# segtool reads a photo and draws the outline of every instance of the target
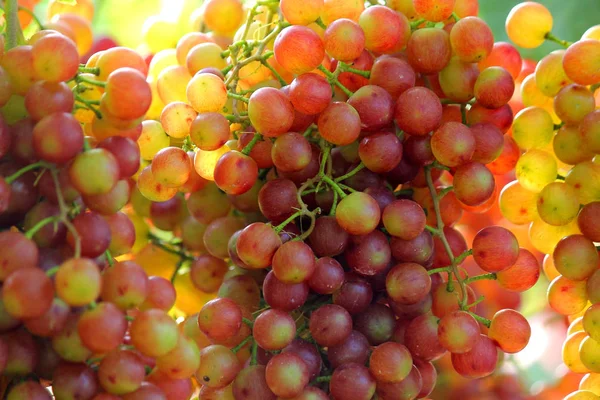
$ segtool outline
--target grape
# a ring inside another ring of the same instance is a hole
[[[580,355],[580,351],[579,351],[581,343],[584,339],[588,337],[586,333],[581,331],[574,333],[567,337],[563,344],[562,351],[562,358],[565,365],[572,371],[578,373],[586,373],[590,372],[588,368],[583,364]]]
[[[474,344],[471,350],[462,354],[452,354],[452,364],[457,373],[463,376],[471,379],[484,377],[490,375],[495,370],[497,362],[497,351],[495,346],[491,339],[484,335],[480,335]]]
[[[360,117],[356,109],[347,103],[337,102],[332,102],[320,115],[317,123],[320,135],[326,140],[336,145],[346,145],[355,141],[358,137],[360,133],[361,125]]]
[[[177,66],[173,65],[166,68],[159,74],[156,83],[156,92],[153,93],[154,97],[157,93],[159,98],[165,105],[173,102],[188,102],[193,106],[192,101],[188,99],[187,89],[192,77],[185,66]],[[216,80],[208,78],[210,84],[209,89],[217,89],[221,87]],[[220,102],[227,101],[225,100],[222,93],[220,97],[218,96]],[[191,98],[198,88],[197,88],[189,93]]]
[[[579,202],[584,205],[592,202],[598,200],[600,191],[600,185],[597,180],[597,178],[600,174],[600,165],[597,164],[591,161],[585,161],[574,166],[569,172],[566,177],[565,182],[575,188],[578,195]]]
[[[593,242],[582,235],[571,235],[560,240],[554,250],[553,256],[554,264],[559,273],[568,279],[579,281],[586,279],[597,270],[600,258]]]
[[[98,147],[105,149],[112,153],[115,157],[119,166],[120,178],[122,179],[130,177],[138,171],[140,167],[140,149],[132,139],[116,136],[105,139],[98,143]]]
[[[600,332],[597,327],[598,321],[600,316],[599,311],[600,306],[593,304],[586,310],[583,316],[582,323],[583,330],[592,338],[596,341],[600,336]]]
[[[291,241],[285,243],[277,249],[273,256],[272,265],[273,272],[277,279],[284,283],[290,284],[303,282],[309,279],[314,272],[316,267],[315,262],[315,255],[309,246],[303,242],[297,241]]]
[[[594,155],[589,148],[586,147],[585,139],[579,130],[578,130],[576,125],[563,125],[558,131],[554,137],[553,148],[556,158],[562,162],[573,165],[581,163],[592,159]]]
[[[188,52],[185,65],[191,75],[195,75],[200,71],[210,67],[220,69],[225,68],[227,64],[221,56],[222,49],[218,44],[211,42],[205,42],[194,45]]]
[[[119,178],[120,173],[118,163],[112,153],[105,149],[101,148],[97,148],[78,154],[73,161],[69,168],[69,177],[73,186],[83,195],[96,195],[108,193],[116,184]]]
[[[98,391],[98,384],[95,372],[88,366],[84,364],[61,363],[55,370],[53,375],[52,388],[53,394],[55,398],[74,398],[77,396],[81,398],[92,398]]]
[[[359,24],[349,19],[344,18],[333,21],[325,31],[323,39],[326,53],[331,57],[340,61],[350,62],[359,57],[365,48],[365,33]]]
[[[584,390],[580,390],[573,392],[564,398],[567,400],[597,400],[598,396],[596,396],[593,392]]]
[[[24,324],[28,331],[37,336],[44,337],[49,337],[57,335],[62,331],[66,324],[68,316],[69,316],[70,308],[65,302],[57,298],[54,298],[50,308],[42,315],[40,317],[27,319]]]
[[[243,368],[239,373],[233,383],[233,390],[234,398],[249,400],[255,399],[276,400],[276,396],[270,389],[266,382],[265,371],[266,367],[261,365],[256,365]]]
[[[253,336],[260,347],[268,351],[280,350],[289,345],[294,338],[296,330],[296,326],[293,318],[283,311],[275,310],[267,310],[258,316],[254,323],[253,330]]]
[[[388,56],[383,56],[376,59],[371,70],[369,83],[384,88],[391,95],[393,99],[396,99],[405,91],[415,86],[415,73],[411,66],[406,61]]]
[[[467,125],[473,125],[479,123],[490,123],[496,126],[505,134],[511,126],[513,119],[513,113],[511,107],[507,104],[496,109],[487,109],[477,102],[471,106],[467,113]]]
[[[312,0],[305,2],[301,5],[292,0],[284,0],[280,2],[280,8],[286,20],[295,25],[307,25],[319,18],[324,5],[324,0]]]
[[[130,332],[132,344],[144,355],[151,357],[159,357],[166,354],[176,347],[178,339],[178,332],[176,323],[167,313],[161,310],[151,309],[152,310],[143,311],[138,314],[130,326]]]
[[[386,279],[386,290],[391,299],[399,303],[408,305],[415,304],[424,299],[431,289],[431,280],[425,269],[421,265],[414,263],[404,263],[394,266],[388,273]]]
[[[470,63],[466,63],[455,57],[451,59],[449,63],[439,73],[438,77],[440,86],[444,94],[451,100],[459,102],[468,102],[474,95],[474,87],[479,75],[479,70],[476,65]]]
[[[480,205],[492,196],[495,188],[495,180],[491,172],[485,165],[476,162],[472,162],[459,166],[456,170],[454,176],[454,191],[458,200],[467,205],[472,206]]]
[[[479,325],[475,319],[465,311],[454,311],[447,314],[440,320],[438,328],[438,337],[441,345],[446,349],[454,354],[460,354],[465,353],[471,350],[479,338],[480,332]]]
[[[376,387],[376,381],[370,374],[368,369],[360,364],[352,363],[347,363],[336,368],[333,373],[329,386],[331,395],[336,399],[354,398],[358,400],[370,400],[375,393]]]
[[[489,26],[482,20],[474,16],[469,16],[459,20],[452,28],[450,32],[450,41],[455,54],[464,62],[478,62],[485,59],[492,51],[494,40],[492,32]]]
[[[350,313],[353,314],[357,314],[365,311],[371,302],[373,297],[373,291],[371,285],[366,280],[354,275],[347,274],[343,283],[339,291],[335,292],[333,296],[333,301],[336,305],[340,305]]]
[[[127,323],[124,313],[113,304],[108,302],[102,302],[95,307],[84,312],[81,316],[77,326],[78,332],[82,342],[86,347],[94,352],[101,353],[105,353],[115,349],[120,345],[123,340],[127,327]],[[102,335],[98,335],[97,329],[98,325],[103,327]]]
[[[520,147],[527,150],[533,148],[544,148],[551,142],[554,131],[554,124],[552,118],[548,112],[542,108],[534,106],[521,110],[515,117],[512,129],[513,131],[513,138]]]
[[[294,117],[294,112],[293,107],[289,99],[284,93],[273,88],[260,88],[253,93],[250,97],[248,105],[248,113],[251,122],[258,132],[268,137],[275,137],[287,132],[292,125]]]
[[[157,309],[168,311],[173,307],[176,301],[176,292],[172,283],[163,277],[153,276],[148,279],[148,294],[141,305],[139,306],[140,310]]]
[[[167,376],[172,379],[184,379],[195,373],[199,366],[200,362],[200,351],[197,345],[193,340],[182,335],[180,335],[178,342],[175,348],[165,355],[157,358],[156,364],[159,371],[163,372]]]
[[[293,81],[289,87],[289,98],[295,110],[304,114],[313,115],[318,114],[325,110],[331,101],[332,93],[331,87],[325,78],[315,73],[307,73],[299,76]]]
[[[507,353],[515,353],[521,351],[528,344],[531,334],[531,329],[528,322],[519,312],[508,309],[497,311],[492,320],[488,333],[488,337],[496,343],[500,349]]]
[[[431,139],[431,146],[434,156],[443,164],[452,167],[460,166],[470,161],[475,149],[475,140],[473,135],[468,127],[462,124],[454,122],[447,122],[435,131]]]
[[[210,301],[203,306],[198,316],[198,324],[201,330],[208,336],[216,342],[224,342],[234,336],[240,330],[242,323],[242,309],[233,301],[226,298],[223,298]]]
[[[446,350],[441,344],[438,338],[438,327],[437,318],[431,315],[424,314],[413,319],[407,326],[405,334],[405,344],[413,356],[426,361],[434,360],[442,356]]]
[[[374,304],[369,306],[366,310],[356,316],[355,321],[355,329],[365,335],[371,345],[379,345],[390,340],[394,331],[396,319],[393,311],[388,307],[381,304]]]
[[[98,380],[103,389],[112,394],[118,395],[122,395],[133,392],[140,388],[145,377],[144,363],[140,357],[135,353],[129,350],[116,350],[107,354],[100,363],[98,370]]]
[[[54,83],[65,81],[74,76],[77,71],[79,64],[79,55],[74,42],[65,36],[58,34],[51,34],[43,37],[36,41],[32,47],[31,52],[34,74],[36,79]]]
[[[357,363],[363,365],[369,357],[369,343],[366,337],[361,333],[355,330],[354,329],[345,340],[339,344],[328,348],[328,359],[334,369],[335,368],[348,363]]]
[[[389,265],[391,258],[391,251],[387,239],[383,233],[378,231],[374,231],[366,235],[351,237],[345,252],[346,260],[351,269],[362,275],[368,276],[372,276],[385,270]]]
[[[379,223],[381,214],[378,204],[371,196],[360,192],[354,192],[342,199],[337,206],[336,219],[339,225],[347,232],[354,235],[362,235],[370,233],[376,228]]]
[[[533,192],[539,192],[548,184],[552,182],[556,179],[557,171],[557,165],[555,159],[547,152],[543,150],[531,149],[522,155],[516,166],[516,177],[522,187]]]
[[[587,301],[586,286],[585,281],[574,281],[559,275],[549,285],[547,295],[548,301],[551,307],[557,312],[563,315],[570,315],[575,314],[581,311],[585,308]]]
[[[517,240],[513,233],[504,228],[497,226],[490,226],[478,232],[473,241],[473,256],[478,265],[483,269],[489,272],[496,272],[501,271],[513,265],[517,260],[519,252],[519,245]]]
[[[439,127],[441,122],[442,110],[441,104],[439,98],[429,89],[420,87],[416,87],[407,90],[401,94],[397,101],[395,113],[395,121],[399,128],[411,135],[426,135],[431,131]]]
[[[511,44],[504,42],[496,42],[493,46],[491,53],[484,59],[477,64],[482,72],[484,69],[495,66],[501,67],[510,73],[513,79],[517,79],[521,71],[522,61],[521,56],[517,49]]]
[[[360,119],[362,129],[366,131],[376,131],[385,127],[391,123],[394,112],[394,103],[392,97],[385,89],[372,85],[365,85],[360,88],[348,99],[348,103],[358,112]]]
[[[295,172],[300,171],[308,166],[312,158],[312,150],[309,142],[300,134],[293,132],[288,132],[278,137],[273,144],[271,152],[272,160],[278,171],[289,172]]]
[[[566,225],[576,217],[579,211],[579,203],[576,192],[570,185],[559,182],[553,182],[546,186],[539,195],[537,202],[537,210],[540,216],[546,223],[557,226]]]
[[[218,160],[214,169],[214,179],[217,186],[226,193],[230,195],[239,195],[248,192],[255,183],[258,177],[258,168],[255,161],[251,158],[243,153],[233,150],[223,154]]]
[[[276,60],[285,70],[298,75],[311,71],[320,65],[325,55],[325,48],[322,40],[315,32],[306,27],[296,25],[284,29],[277,37],[274,44],[274,55]]]
[[[545,40],[545,36],[552,30],[553,24],[553,19],[551,14],[545,6],[539,3],[528,1],[520,4],[512,8],[506,20],[506,31],[510,39],[518,46],[525,48],[535,48],[540,46]]]
[[[389,383],[377,382],[377,395],[381,397],[382,400],[391,400],[395,399],[408,400],[417,398],[423,387],[423,380],[418,368],[413,365],[409,375],[402,381],[394,383]]]
[[[475,140],[475,149],[472,156],[472,160],[484,164],[492,163],[500,157],[504,148],[504,138],[502,132],[494,125],[487,123],[479,123],[470,127],[471,132]]]
[[[24,381],[12,387],[7,394],[7,400],[31,399],[32,400],[48,400],[52,399],[52,397],[46,388],[44,388],[41,384],[34,381]]]
[[[425,28],[416,30],[408,41],[406,50],[409,64],[418,72],[426,74],[432,74],[440,71],[447,65],[451,58],[452,52],[450,41],[450,37],[447,32],[442,29],[434,28]]]
[[[520,248],[516,262],[508,268],[498,272],[497,277],[498,284],[505,289],[512,291],[522,292],[529,289],[535,285],[540,275],[540,265],[536,258],[528,249]]]
[[[554,97],[564,87],[568,85],[571,81],[567,76],[563,68],[563,59],[565,54],[565,50],[557,50],[544,57],[537,65],[535,71],[535,83],[540,92],[549,97]]]
[[[592,241],[596,242],[600,241],[600,233],[597,222],[600,215],[600,202],[593,202],[584,206],[579,213],[577,221],[582,234]]]
[[[407,348],[403,345],[391,342],[387,342],[375,348],[371,354],[370,358],[369,369],[378,382],[385,382],[390,383],[399,382],[403,380],[408,376],[412,369],[412,358]]]
[[[598,40],[586,39],[577,42],[570,46],[565,52],[563,60],[563,64],[564,70],[567,76],[576,83],[583,85],[592,85],[600,82],[600,75],[598,72],[598,64],[600,60],[598,53],[600,49],[600,43]]]
[[[68,304],[72,306],[83,306],[95,300],[100,295],[101,279],[99,269],[93,261],[87,258],[73,258],[63,262],[55,276],[55,289],[58,296]]]
[[[337,305],[333,304],[322,306],[312,313],[310,319],[310,333],[318,344],[329,347],[340,344],[348,338],[352,330],[352,321],[349,313],[343,308]],[[335,326],[330,324],[335,320]]]
[[[572,84],[564,87],[559,91],[554,100],[554,109],[558,117],[565,123],[575,124],[580,122],[591,112],[595,110],[595,101],[593,95],[586,87]]]
[[[143,117],[150,107],[152,96],[151,90],[143,74],[132,68],[119,68],[110,74],[106,82],[105,93],[102,98],[102,102],[106,107],[108,112],[114,117],[127,120],[131,120]]]
[[[364,32],[365,40],[365,46],[367,50],[378,53],[392,53],[405,47],[410,37],[410,26],[407,19],[403,15],[396,12],[387,7],[376,5],[366,9],[359,17],[358,22]]]
[[[2,298],[7,312],[12,316],[19,319],[34,318],[40,317],[48,311],[52,304],[54,293],[52,282],[41,269],[33,268],[19,268],[10,274],[6,279],[2,288]]]
[[[317,377],[320,373],[323,362],[317,347],[313,344],[301,339],[294,339],[287,347],[283,349],[283,352],[291,352],[299,356],[306,364],[308,368],[311,380]]]
[[[440,1],[424,0],[413,0],[414,9],[418,15],[425,19],[430,21],[437,22],[443,21],[449,18],[453,11],[455,4],[455,0],[444,0]]]
[[[424,230],[426,222],[426,217],[424,211],[416,202],[409,200],[396,200],[385,208],[382,216],[383,224],[390,235],[397,237],[403,240],[412,240],[419,236]]]
[[[276,354],[267,364],[265,372],[266,381],[269,388],[278,396],[286,398],[290,398],[298,395],[303,391],[309,380],[309,372],[306,363],[297,355],[291,352]]]
[[[536,218],[531,224],[529,230],[529,238],[536,249],[547,254],[552,253],[559,240],[568,235],[580,233],[575,220],[564,226],[554,226],[547,224],[540,218]]]

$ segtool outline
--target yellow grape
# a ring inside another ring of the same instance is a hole
[[[144,42],[152,53],[156,53],[166,49],[171,49],[175,47],[179,38],[178,28],[175,22],[168,21],[157,17],[148,17],[146,20],[142,28],[142,34]]]
[[[361,14],[365,9],[364,1],[360,0],[324,0],[324,6],[321,13],[321,18],[324,24],[327,25],[331,24],[332,22],[341,18],[347,18],[357,22]]]
[[[590,391],[579,390],[572,393],[565,397],[564,396],[564,400],[600,400],[600,397]]]
[[[417,15],[416,11],[414,7],[413,0],[386,0],[386,5],[391,8],[405,15],[410,21],[417,19]]]
[[[579,317],[577,318],[571,322],[567,331],[567,336],[568,336],[576,332],[584,331],[582,320],[583,322],[583,317]]]
[[[148,244],[149,240],[148,235],[150,230],[148,225],[143,217],[135,213],[130,209],[125,209],[124,211],[130,219],[133,224],[135,231],[136,236],[135,241],[132,248],[132,253],[136,253]],[[140,194],[141,198],[144,196]]]
[[[220,112],[226,104],[228,99],[227,90],[224,82],[218,76],[208,73],[203,73],[195,76],[190,80],[187,89],[187,99],[192,106],[198,113],[209,112]]]
[[[157,86],[159,95],[162,101],[166,104],[177,101],[187,102],[186,88],[192,78],[185,66],[171,66],[164,69],[159,75],[157,81]]]
[[[553,18],[550,12],[544,5],[534,2],[524,2],[513,7],[506,19],[505,27],[509,38],[518,46],[525,48],[535,48],[544,43],[546,34],[552,31],[553,23]]]
[[[522,155],[516,165],[515,170],[517,179],[522,186],[530,191],[539,192],[548,184],[554,181],[557,176],[557,164],[552,154],[542,150],[536,149],[531,149]]]
[[[546,254],[543,260],[542,267],[544,273],[548,281],[552,281],[553,280],[557,277],[561,275],[560,274],[556,268],[554,262],[552,254],[550,253],[551,254]]]
[[[193,47],[189,52],[186,59],[186,65],[190,74],[194,75],[194,74],[202,69],[210,67],[221,69],[225,68],[227,65],[226,60],[221,56],[222,50],[218,44],[210,42],[201,43]]]
[[[597,341],[590,337],[586,337],[580,344],[580,358],[585,367],[589,369],[592,372],[600,373],[600,345]]]
[[[178,65],[175,49],[166,49],[160,51],[154,55],[149,65],[148,74],[148,80],[150,81],[157,80],[159,75],[165,68]]]
[[[280,0],[280,6],[282,13],[286,20],[292,24],[301,25],[308,25],[318,19],[323,8],[324,0],[305,0],[301,1],[293,0]]]
[[[567,337],[567,338],[563,344],[562,351],[562,355],[563,361],[568,368],[572,371],[576,373],[586,373],[590,372],[588,368],[582,363],[580,356],[579,348],[583,340],[589,336],[584,332],[576,332]]]
[[[150,81],[149,84],[151,89],[152,97],[152,101],[149,109],[146,114],[146,119],[155,119],[153,120],[159,119],[162,111],[165,106],[165,104],[160,96],[158,92],[157,81]]]
[[[165,106],[160,116],[160,120],[166,133],[173,138],[181,139],[186,137],[189,133],[191,124],[198,114],[190,105],[182,102],[174,102]]]
[[[521,85],[520,92],[523,104],[526,106],[538,106],[544,108],[549,106],[553,106],[553,98],[547,96],[543,93],[540,90],[537,86],[535,78],[535,74],[531,74],[525,77]]]
[[[565,236],[581,233],[575,219],[566,225],[562,226],[553,226],[546,223],[540,218],[536,218],[531,224],[529,230],[529,238],[536,249],[544,253],[548,254],[552,253],[558,242]]]
[[[573,82],[567,77],[563,67],[563,59],[565,54],[565,50],[556,50],[541,59],[536,66],[535,75],[536,84],[540,91],[547,96],[553,97],[564,87]]]
[[[509,222],[519,225],[525,224],[534,220],[537,216],[537,202],[538,194],[522,187],[518,181],[513,181],[506,185],[502,190],[499,197],[499,206],[502,214]]]
[[[203,178],[214,182],[214,172],[215,166],[218,161],[222,155],[229,151],[230,149],[227,145],[223,145],[222,147],[216,150],[212,151],[208,151],[198,150],[195,155],[194,160],[194,167],[197,173]]]
[[[208,28],[218,34],[228,36],[233,34],[243,21],[244,15],[244,11],[242,3],[240,0],[209,0],[204,2],[202,10],[204,22]]]
[[[589,161],[585,161],[574,166],[569,172],[566,177],[565,182],[574,187],[577,193],[580,204],[587,204],[591,202],[600,200],[600,164]]]
[[[148,166],[139,174],[138,178],[137,185],[142,195],[148,199],[155,202],[163,202],[173,198],[177,194],[178,190],[177,188],[169,188],[164,186],[154,179],[150,166]]]
[[[559,314],[568,316],[579,313],[584,310],[587,304],[586,281],[573,281],[561,276],[559,276],[552,281],[549,286],[547,292],[547,297],[549,305]],[[583,334],[587,337],[587,332]]]
[[[512,128],[513,138],[521,148],[527,150],[533,148],[542,148],[548,145],[552,140],[554,132],[554,123],[550,114],[544,108],[533,106],[521,110],[515,117]]]
[[[143,129],[141,134],[137,141],[140,149],[141,158],[145,160],[151,160],[157,152],[170,145],[170,141],[169,137],[164,130],[159,122],[154,120],[147,120],[142,122]]]
[[[552,182],[545,187],[539,195],[537,203],[537,210],[540,218],[550,225],[558,226],[562,226],[567,224],[575,218],[579,212],[580,206],[575,189],[566,183],[560,182]]]
[[[582,40],[587,39],[589,39],[600,40],[600,25],[594,25],[585,31],[581,38]]]
[[[579,385],[579,389],[582,390],[590,391],[596,394],[596,395],[600,395],[600,374],[592,373],[587,373],[581,380]]]

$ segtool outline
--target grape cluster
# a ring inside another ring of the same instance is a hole
[[[523,152],[515,166],[516,180],[505,187],[500,195],[500,207],[505,218],[516,224],[530,224],[529,235],[534,246],[546,255],[543,262],[544,273],[551,282],[547,295],[550,306],[558,313],[569,317],[570,327],[562,351],[564,363],[575,373],[592,373],[583,379],[580,387],[584,392],[574,392],[569,399],[593,398],[587,390],[600,395],[597,383],[593,383],[593,373],[599,373],[600,339],[595,323],[599,308],[598,286],[600,281],[598,269],[600,258],[595,243],[600,241],[598,226],[600,221],[599,164],[600,115],[596,108],[600,78],[597,66],[600,59],[600,44],[597,26],[590,28],[579,41],[572,43],[554,37],[550,32],[552,28],[552,15],[542,4],[527,2],[514,8],[507,18],[506,27],[511,40],[522,47],[534,48],[549,38],[564,46],[565,50],[554,51],[543,58],[521,77],[520,88],[521,104],[512,127],[512,137]],[[525,32],[519,27],[522,21],[531,19],[536,22]]]
[[[547,295],[552,308],[574,320],[563,352],[566,364],[576,372],[599,373],[598,317],[597,299],[600,198],[598,164],[600,121],[596,110],[600,33],[592,27],[577,44],[566,43],[552,35],[552,15],[539,3],[527,2],[512,9],[505,28],[515,45],[532,48],[549,39],[567,47],[535,63],[523,59],[514,45],[495,41],[489,26],[478,15],[478,0],[391,0],[379,3],[350,0],[262,0],[244,5],[238,0],[208,0],[190,15],[192,30],[179,38],[174,24],[155,17],[146,22],[143,33],[151,58],[125,47],[94,48],[90,21],[95,11],[91,0],[71,5],[51,0],[46,24],[6,0],[6,49],[0,56],[0,368],[8,399],[49,399],[48,385],[56,399],[127,400],[147,399],[256,400],[388,400],[428,398],[436,386],[438,371],[433,363],[445,356],[457,374],[472,380],[492,375],[503,356],[524,350],[532,333],[527,319],[512,308],[489,310],[477,283],[488,281],[508,292],[520,293],[534,287],[541,273],[538,259],[510,230],[498,225],[485,226],[470,239],[459,225],[464,213],[483,214],[497,204],[510,223],[530,225],[531,243],[545,254],[544,273],[554,279]],[[599,379],[590,373],[572,398],[596,398]],[[520,398],[520,391],[509,391],[498,377],[499,398]],[[39,24],[25,40],[19,25]],[[514,172],[516,180],[504,186],[505,178]]]

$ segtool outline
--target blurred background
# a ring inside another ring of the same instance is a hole
[[[532,337],[529,346],[522,352],[516,355],[507,355],[501,361],[498,373],[492,377],[477,381],[466,381],[453,372],[449,357],[445,357],[436,364],[440,373],[438,387],[430,398],[437,400],[470,399],[499,400],[538,399],[547,400],[562,399],[565,395],[577,389],[581,375],[570,373],[562,362],[561,349],[570,321],[548,309],[546,291],[552,273],[551,269],[540,277],[540,281],[533,289],[521,295],[505,291],[492,281],[476,281],[474,285],[477,292],[486,296],[485,302],[480,304],[479,313],[490,318],[496,310],[504,308],[518,308],[529,320],[532,327]],[[199,23],[194,12],[201,6],[203,0],[95,0],[96,9],[93,22],[95,38],[110,38],[120,45],[136,48],[144,55],[149,55],[159,50],[148,47],[145,35],[157,34],[148,31],[148,27],[161,20],[160,41],[162,48],[175,47],[178,39],[185,33],[199,29]],[[600,0],[540,0],[554,15],[553,33],[562,39],[570,41],[578,40],[587,28],[600,22]],[[489,211],[479,214],[465,212],[458,227],[470,244],[478,229],[494,224],[505,226],[516,234],[522,247],[535,251],[528,238],[528,225],[520,226],[513,225],[502,218],[496,203]],[[507,41],[504,25],[507,14],[519,0],[479,0],[481,17],[491,26],[497,41]],[[531,50],[522,50],[523,57],[538,60],[560,46],[553,43],[547,43],[539,48]],[[43,0],[35,7],[35,12],[43,22],[46,16],[47,0]],[[502,187],[515,178],[509,174],[499,179],[498,188]],[[480,273],[472,261],[464,266],[471,273]],[[541,266],[544,254],[536,252]]]

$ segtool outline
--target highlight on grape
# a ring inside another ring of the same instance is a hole
[[[555,36],[552,13],[542,3],[523,1],[507,14],[505,28],[510,42],[497,42],[487,22],[478,17],[479,0],[205,0],[196,4],[183,28],[157,15],[143,25],[143,46],[129,49],[93,31],[95,8],[93,0],[50,0],[40,15],[38,0],[4,0],[0,44],[0,397],[10,400],[280,400],[545,399],[600,400],[600,25],[592,26],[574,43]],[[528,383],[522,371],[535,363],[551,366],[552,381]],[[520,50],[538,47],[547,41],[560,47],[537,61],[521,57]],[[526,298],[545,296],[543,310],[527,311]]]

